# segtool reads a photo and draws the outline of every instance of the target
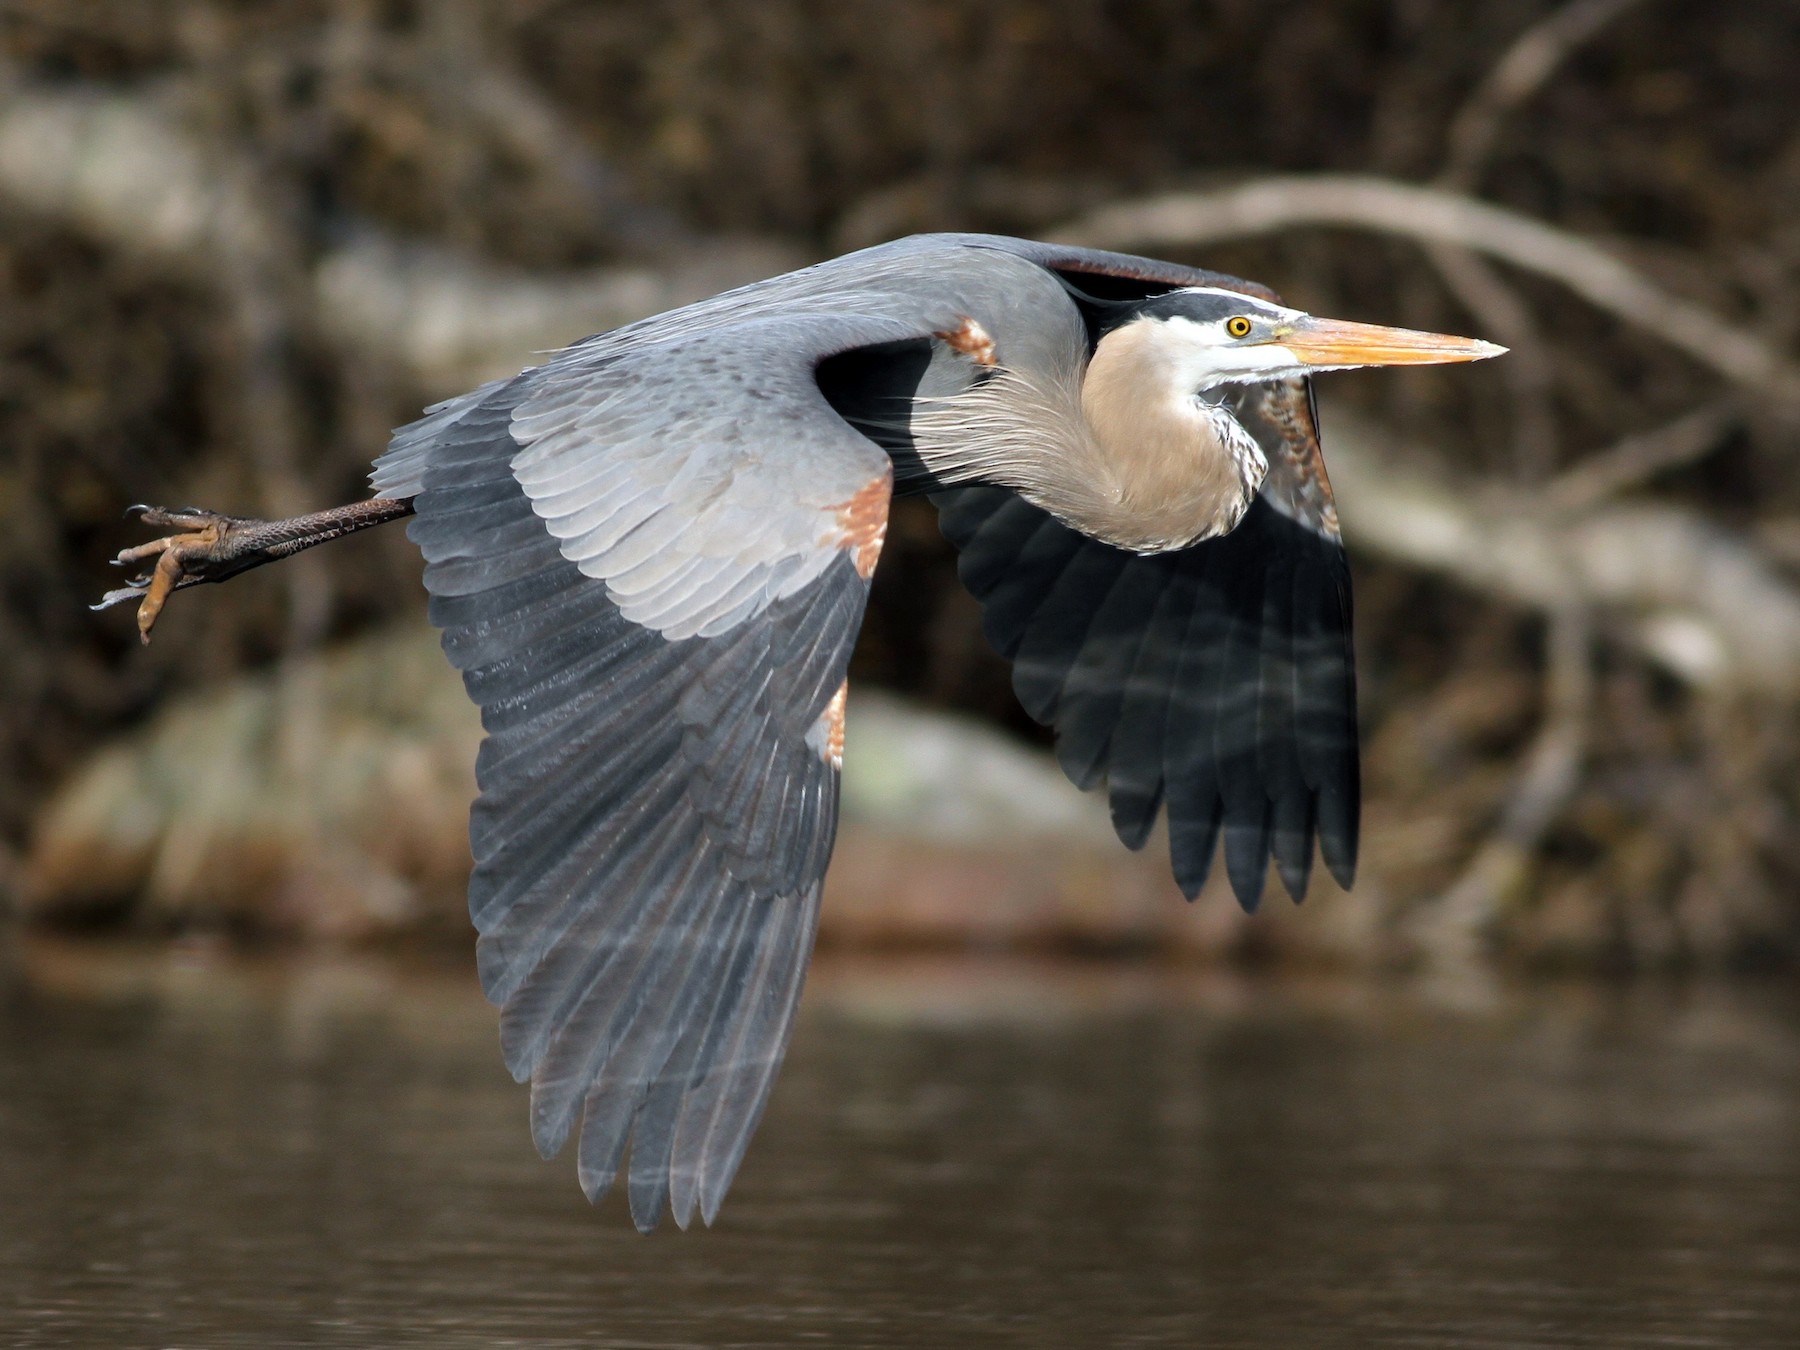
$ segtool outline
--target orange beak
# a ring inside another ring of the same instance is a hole
[[[1277,329],[1274,339],[1308,365],[1331,366],[1419,365],[1464,362],[1490,358],[1507,352],[1507,348],[1477,339],[1307,316],[1295,321],[1285,333]]]

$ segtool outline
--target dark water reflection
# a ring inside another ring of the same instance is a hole
[[[385,1345],[828,1346],[1782,1346],[1800,1344],[1800,1002],[1782,992],[1509,990],[1478,1000],[1195,976],[972,965],[913,969],[825,963],[774,1104],[717,1231],[636,1237],[616,1203],[595,1214],[580,1200],[569,1163],[542,1165],[528,1147],[524,1097],[498,1066],[492,1017],[464,971],[412,971],[379,961],[242,962],[32,946],[0,997],[0,1343],[159,1346]]]

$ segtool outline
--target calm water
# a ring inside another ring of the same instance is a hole
[[[1800,1344],[1800,1001],[1779,991],[1461,991],[1454,1000],[1361,987],[1247,983],[1200,975],[972,964],[912,968],[823,962],[776,1099],[716,1230],[638,1238],[617,1202],[591,1212],[566,1161],[540,1164],[527,1141],[524,1096],[498,1066],[493,1019],[468,973],[348,959],[246,963],[198,953],[139,954],[32,945],[0,980],[0,1344],[160,1346],[396,1345],[765,1346],[1786,1346]]]

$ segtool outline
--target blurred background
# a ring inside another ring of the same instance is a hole
[[[1788,1344],[1800,1329],[1800,1010],[1787,977],[1800,954],[1800,182],[1799,9],[1788,0],[889,0],[0,0],[0,1213],[0,1317],[47,1343],[141,1343],[149,1321],[207,1344],[374,1343],[610,1334],[632,1344],[1376,1344]],[[523,1094],[505,1081],[468,961],[466,814],[479,726],[424,622],[418,556],[394,527],[177,599],[144,649],[126,611],[93,613],[138,501],[277,516],[356,500],[392,425],[584,334],[846,250],[922,230],[993,230],[1160,255],[1256,278],[1313,313],[1485,336],[1513,353],[1481,366],[1329,375],[1319,382],[1327,452],[1355,572],[1367,807],[1359,885],[1242,916],[1221,879],[1184,905],[1160,841],[1127,855],[1019,710],[928,504],[898,502],[853,675],[843,828],[815,975],[787,1074],[718,1234],[645,1245],[528,1155]]]
[[[1200,263],[1262,280],[1312,312],[1489,336],[1514,354],[1482,368],[1329,376],[1321,382],[1330,458],[1355,564],[1369,809],[1362,884],[1247,923],[1215,892],[1191,911],[1173,900],[1160,844],[1131,860],[1024,747],[1042,746],[983,639],[929,505],[901,503],[858,657],[848,827],[824,940],[1140,948],[1384,962],[1486,954],[1520,966],[1732,969],[1789,965],[1800,947],[1795,694],[1800,685],[1800,365],[1800,134],[1788,82],[1800,15],[1779,0],[1713,6],[1679,0],[1056,3],[846,5],[318,0],[10,0],[0,8],[0,570],[0,879],[16,913],[48,923],[363,937],[435,931],[459,941],[471,719],[422,626],[417,557],[396,528],[179,601],[147,652],[122,613],[90,614],[137,500],[279,515],[355,499],[389,429],[426,404],[589,332],[794,265],[917,230],[974,229],[1066,238]],[[941,761],[968,737],[926,711],[972,718],[995,730],[989,770]],[[890,839],[935,843],[928,881],[897,876]]]

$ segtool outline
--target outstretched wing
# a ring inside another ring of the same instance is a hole
[[[628,1195],[639,1227],[653,1227],[666,1203],[685,1227],[696,1207],[710,1224],[740,1161],[783,1054],[811,947],[821,883],[835,832],[846,669],[884,529],[893,470],[887,456],[841,417],[821,389],[822,363],[870,349],[910,367],[923,350],[934,369],[972,364],[955,335],[1003,329],[1027,344],[1072,313],[1062,287],[1037,263],[963,237],[921,237],[776,278],[586,340],[533,370],[439,406],[397,435],[373,475],[380,496],[412,498],[434,621],[484,718],[470,896],[484,989],[502,1008],[503,1049],[514,1075],[531,1081],[533,1137],[548,1156],[580,1126],[579,1175],[591,1198],[611,1187],[629,1141]]]
[[[533,1138],[548,1157],[580,1126],[579,1175],[591,1199],[612,1186],[630,1138],[629,1195],[635,1221],[648,1230],[668,1203],[684,1227],[697,1207],[710,1224],[743,1154],[784,1052],[812,943],[823,875],[835,832],[846,669],[885,524],[891,471],[886,456],[842,422],[823,400],[811,371],[824,353],[917,332],[891,320],[791,314],[638,346],[574,348],[545,367],[439,408],[398,435],[376,478],[389,492],[413,494],[433,621],[484,718],[470,896],[484,990],[500,1006],[504,1056],[515,1076],[531,1080]]]
[[[1058,760],[1083,789],[1106,782],[1116,832],[1129,847],[1141,848],[1166,803],[1175,878],[1191,899],[1205,882],[1221,833],[1229,881],[1247,910],[1258,905],[1271,856],[1289,893],[1298,900],[1306,890],[1316,838],[1327,868],[1347,888],[1354,877],[1360,810],[1350,580],[1307,383],[1298,381],[1240,386],[1233,394],[1238,416],[1263,447],[1271,466],[1257,501],[1232,533],[1180,551],[1142,557],[1084,537],[1002,488],[970,487],[934,493],[943,530],[960,552],[959,573],[982,605],[988,638],[1013,664],[1015,689],[1030,715],[1056,730]],[[1274,300],[1268,289],[1222,275],[1126,256],[1052,245],[1022,244],[1016,250],[1095,295],[1142,295],[1180,285],[1220,286]]]

